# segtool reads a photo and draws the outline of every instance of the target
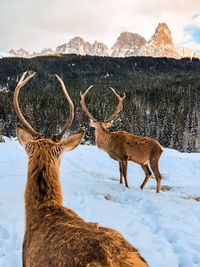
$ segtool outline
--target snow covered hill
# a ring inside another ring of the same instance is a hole
[[[110,159],[105,152],[99,150],[93,146],[79,146],[74,151],[64,154],[61,163],[60,173],[64,199],[64,205],[72,209],[87,221],[94,222],[119,230],[129,242],[135,246],[151,267],[200,267],[200,202],[193,200],[190,196],[200,196],[200,154],[192,154],[182,153],[166,148],[160,159],[160,170],[163,175],[162,185],[170,186],[171,190],[155,194],[156,180],[151,178],[142,192],[139,187],[145,177],[140,165],[129,163],[128,174],[129,189],[119,184],[119,178],[118,163]],[[24,231],[24,193],[27,169],[27,158],[23,148],[14,140],[6,139],[6,143],[0,143],[0,267],[21,267],[22,244]]]

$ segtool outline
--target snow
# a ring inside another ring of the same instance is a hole
[[[151,267],[200,267],[200,203],[188,197],[193,196],[200,196],[200,154],[184,153],[169,149],[165,149],[160,160],[160,170],[163,176],[162,185],[167,185],[173,188],[159,194],[155,193],[156,180],[151,178],[142,192],[139,187],[145,177],[140,165],[129,163],[128,174],[129,189],[119,184],[119,177],[118,162],[114,161],[104,152],[99,150],[94,146],[80,146],[74,150],[63,155],[60,172],[64,201],[64,205],[72,209],[87,221],[94,222],[119,230],[129,242],[135,246]],[[0,248],[0,267],[22,267],[22,246],[24,231],[24,191],[26,182],[27,164],[27,157],[23,149],[16,140],[6,138],[6,143],[0,143]]]

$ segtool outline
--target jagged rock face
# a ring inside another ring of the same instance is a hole
[[[30,57],[34,57],[42,55],[38,52],[36,52],[34,51],[33,53],[28,56]],[[44,50],[44,49],[43,48],[43,50]]]
[[[104,56],[120,57],[139,56],[166,57],[176,58],[189,57],[195,57],[200,59],[200,55],[196,53],[191,49],[182,47],[175,47],[173,42],[172,35],[168,27],[165,23],[160,23],[156,29],[154,34],[148,42],[144,38],[138,34],[133,33],[129,32],[122,32],[118,38],[117,41],[109,51],[108,47],[104,43],[95,41],[93,44],[86,42],[80,37],[76,37],[72,38],[69,42],[59,46],[56,48],[55,53],[51,48],[46,48],[41,51],[41,53],[35,52],[30,54],[22,48],[16,51],[12,50],[9,52],[13,55],[19,57],[32,57],[41,55],[60,54],[71,54],[73,53],[79,55]]]
[[[145,39],[141,36],[140,35],[128,32],[122,32],[118,38],[117,41],[111,49],[111,56],[116,57],[136,56],[137,56],[141,53],[139,53],[141,47],[145,45],[147,43]]]
[[[176,46],[176,50],[177,52],[180,56],[181,57],[195,58],[199,58],[200,60],[200,55],[193,50],[187,47],[178,46],[177,48]]]
[[[150,44],[157,47],[166,49],[170,49],[175,48],[173,42],[171,33],[168,27],[165,23],[159,23],[158,27],[156,29],[155,33],[151,38],[149,42],[149,44]]]
[[[61,53],[72,54],[72,53],[76,54],[85,55],[84,47],[84,43],[85,44],[83,39],[79,37],[75,37],[68,42],[70,43],[66,43],[62,45],[57,47],[56,49],[56,53]]]
[[[80,37],[74,37],[74,38],[69,41],[69,42],[57,47],[56,49],[56,53],[73,54],[82,55],[86,55],[90,49],[90,45],[89,43],[85,43],[83,39]]]
[[[20,49],[16,51],[12,49],[9,51],[9,53],[17,57],[29,57],[29,53],[25,50],[21,48]]]
[[[68,53],[71,53],[69,54],[73,53],[79,55],[83,55],[87,54],[85,52],[85,43],[83,39],[79,37],[75,37],[69,41],[68,46]]]
[[[91,51],[90,51],[89,55],[94,56],[94,55],[99,56],[106,56],[110,55],[108,53],[108,49],[106,45],[104,43],[95,41],[91,47]]]
[[[44,48],[39,54],[39,52],[35,52],[35,50],[32,54],[28,54],[30,53],[24,50],[25,49],[20,48],[20,49],[16,51],[12,49],[8,52],[11,54],[15,56],[16,57],[20,57],[29,58],[38,56],[43,55],[47,55],[52,54],[54,53],[52,49],[48,48]]]
[[[172,39],[172,35],[168,27],[165,23],[159,23],[158,27],[156,29],[155,33],[151,38],[148,43],[149,45],[160,49],[160,51],[157,50],[157,53],[159,53],[161,57],[162,56],[177,58],[180,58],[176,50]],[[151,56],[155,56],[157,55],[153,55]]]
[[[67,53],[67,44],[66,43],[62,45],[61,45],[56,48],[56,53]]]
[[[50,48],[44,48],[41,52],[40,54],[45,55],[51,54],[54,53],[52,49]]]
[[[78,55],[82,55],[101,56],[108,56],[108,49],[106,45],[102,43],[95,41],[92,45],[88,42],[84,42],[84,40],[83,39],[79,37],[72,38],[69,42],[57,47],[56,52],[59,53],[65,53],[67,54],[74,53]]]

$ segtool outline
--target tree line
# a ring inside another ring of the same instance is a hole
[[[94,144],[94,130],[88,126],[88,119],[80,105],[80,91],[85,91],[91,84],[95,84],[86,97],[87,106],[94,117],[101,121],[105,120],[114,110],[117,104],[117,99],[109,88],[113,86],[119,94],[127,93],[123,105],[123,111],[117,116],[111,131],[118,130],[125,130],[134,134],[153,137],[159,141],[163,146],[189,152],[200,152],[200,61],[196,59],[185,59],[179,60],[167,58],[138,57],[118,58],[69,55],[38,57],[32,59],[18,58],[6,58],[0,59],[0,135],[5,135],[9,137],[15,137],[15,129],[18,119],[13,108],[13,91],[23,72],[27,70],[29,74],[33,72],[38,72],[21,90],[19,98],[20,107],[25,117],[35,129],[47,137],[51,137],[63,127],[69,115],[69,108],[58,81],[55,76],[56,73],[62,78],[73,101],[75,108],[75,118],[69,131],[73,132],[82,127],[87,129],[86,136],[84,142]]]

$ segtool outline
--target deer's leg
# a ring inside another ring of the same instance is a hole
[[[157,188],[156,192],[159,193],[160,193],[160,186],[162,177],[159,171],[158,164],[158,160],[151,160],[150,162],[150,166],[155,176],[157,183]]]
[[[146,176],[141,186],[140,185],[141,190],[142,190],[151,176],[152,174],[148,166],[148,165],[141,164],[141,166],[146,175]]]
[[[122,161],[123,173],[125,184],[126,187],[129,188],[127,180],[127,167],[128,165],[127,160],[123,160],[125,161]]]
[[[120,175],[120,184],[123,184],[123,169],[122,162],[119,161],[119,165]]]

